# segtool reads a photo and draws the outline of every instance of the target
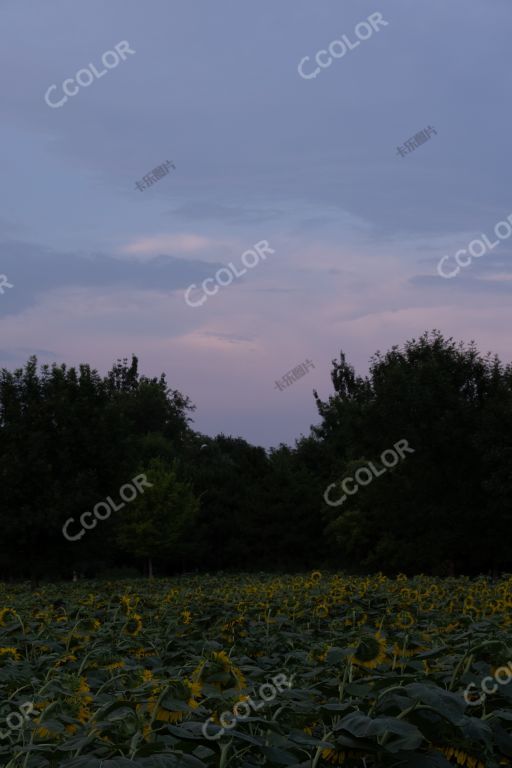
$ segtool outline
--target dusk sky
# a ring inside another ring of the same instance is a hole
[[[0,30],[2,177],[0,220],[0,271],[11,285],[0,294],[0,366],[13,370],[35,353],[40,362],[89,363],[105,374],[116,358],[137,354],[144,375],[166,374],[170,386],[187,394],[197,407],[193,427],[211,436],[223,432],[267,447],[292,442],[318,421],[312,390],[325,399],[331,392],[331,361],[343,350],[360,375],[366,373],[370,356],[433,328],[511,360],[512,236],[446,280],[438,274],[437,263],[446,254],[453,270],[453,254],[484,233],[495,242],[495,226],[512,214],[510,171],[511,0],[258,0],[0,0]],[[229,262],[242,269],[241,255],[263,239],[274,252],[199,306],[188,306],[183,295],[190,284],[200,284]],[[102,56],[125,40],[133,51],[55,108],[44,97],[53,84],[50,101],[63,99],[63,82],[91,66],[103,72]],[[307,80],[298,74],[299,61],[309,56],[305,72],[315,71],[317,53],[345,34],[354,48]],[[355,27],[377,12],[387,21],[356,47]],[[307,359],[316,367],[281,392],[274,383]],[[176,167],[142,191],[135,184],[168,160]],[[400,154],[397,148],[428,127],[435,130],[413,150]]]

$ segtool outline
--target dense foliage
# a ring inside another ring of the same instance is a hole
[[[38,367],[35,357],[22,369],[0,373],[0,479],[2,491],[0,553],[0,578],[31,577],[35,586],[41,577],[70,577],[73,572],[108,577],[130,568],[162,575],[195,570],[301,570],[325,566],[357,572],[471,574],[512,570],[508,544],[512,480],[512,368],[491,356],[482,356],[473,345],[458,344],[435,331],[372,358],[368,377],[357,376],[342,354],[332,365],[333,395],[323,402],[315,392],[320,422],[292,447],[282,445],[268,452],[237,437],[206,437],[192,430],[192,406],[187,397],[169,387],[164,376],[153,380],[138,374],[137,359],[119,361],[104,378],[85,364],[78,369],[58,365]],[[120,488],[140,472],[154,475],[153,488],[73,541],[66,540],[61,529],[68,518],[76,520],[107,497],[116,498]],[[369,461],[378,469],[381,453],[404,438],[415,452],[334,508],[323,500],[326,487],[352,475]]]
[[[454,765],[483,768],[511,765],[512,641],[512,579],[413,577],[348,577],[314,572],[305,576],[198,576],[156,580],[51,585],[32,593],[23,585],[0,587],[0,643],[0,762],[7,768],[202,768],[248,768],[261,765],[324,768],[335,765],[363,768],[449,768]]]

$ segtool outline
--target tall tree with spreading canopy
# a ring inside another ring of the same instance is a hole
[[[69,574],[77,563],[107,563],[116,559],[116,552],[111,543],[116,537],[106,535],[114,520],[107,521],[77,542],[67,542],[62,533],[62,525],[70,517],[78,518],[98,502],[113,494],[133,476],[140,462],[160,455],[163,441],[172,454],[176,454],[190,432],[188,413],[193,409],[190,403],[181,393],[168,388],[164,377],[150,379],[139,375],[137,359],[118,361],[105,378],[85,364],[77,369],[63,365],[42,366],[39,371],[36,358],[32,356],[24,367],[11,372],[4,369],[0,372],[0,479],[2,490],[0,554],[0,574],[4,576],[30,576],[35,583],[43,574],[49,576]]]
[[[187,539],[192,533],[199,505],[198,500],[188,484],[178,481],[176,471],[160,459],[154,459],[143,472],[148,484],[137,497],[127,505],[118,524],[117,540],[122,549],[137,558],[145,558],[147,565],[147,575],[151,578],[153,574],[153,563],[155,559],[172,558],[175,562],[175,569],[179,570]]]
[[[406,439],[415,453],[345,501],[342,507],[329,508],[327,533],[336,537],[343,563],[366,570],[464,572],[492,569],[510,563],[510,557],[496,537],[496,531],[504,531],[510,517],[504,504],[512,489],[510,434],[512,423],[512,398],[511,375],[493,355],[482,356],[473,344],[457,343],[435,330],[372,358],[368,377],[357,377],[342,355],[339,362],[333,361],[332,379],[335,393],[324,403],[315,395],[322,422],[314,431],[324,445],[330,482],[352,475],[361,462],[376,461],[384,450],[392,447],[399,439]]]

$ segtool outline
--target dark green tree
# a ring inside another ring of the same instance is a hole
[[[0,478],[2,485],[0,556],[0,574],[7,576],[30,576],[34,582],[43,575],[69,575],[77,564],[94,567],[114,563],[119,553],[112,544],[116,537],[105,534],[117,524],[114,517],[76,542],[67,542],[62,533],[62,526],[69,517],[78,518],[98,502],[117,493],[118,489],[132,477],[140,463],[160,455],[164,443],[172,455],[190,432],[188,413],[193,409],[188,400],[175,390],[169,390],[164,377],[149,379],[138,375],[137,359],[119,361],[105,378],[85,364],[76,369],[56,364],[39,368],[35,356],[23,368],[10,372],[4,369],[0,373]]]
[[[145,558],[147,565],[147,573],[150,579],[153,575],[153,563],[155,559],[169,559],[173,561],[169,566],[171,570],[177,569],[176,564],[181,564],[183,553],[186,549],[186,539],[192,535],[199,504],[189,485],[177,480],[176,471],[167,465],[160,459],[154,459],[142,473],[150,487],[141,488],[142,492],[128,504],[118,525],[117,540],[122,549],[136,558]]]
[[[330,482],[352,475],[361,463],[377,460],[383,451],[405,438],[415,453],[346,500],[342,507],[329,509],[328,535],[334,535],[340,548],[341,562],[358,569],[397,571],[474,572],[491,570],[511,562],[495,532],[505,530],[510,518],[504,502],[511,489],[512,454],[509,450],[512,400],[511,376],[496,357],[480,355],[474,344],[458,344],[435,331],[372,358],[368,377],[358,378],[343,357],[334,364],[332,376],[335,393],[326,403],[316,399],[322,420],[314,433],[324,443]]]

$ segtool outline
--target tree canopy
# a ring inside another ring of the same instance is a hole
[[[105,377],[89,366],[39,366],[33,356],[22,369],[0,372],[0,474],[2,490],[0,556],[0,577],[68,577],[74,568],[90,576],[154,562],[158,574],[185,570],[248,569],[303,570],[316,567],[343,569],[353,572],[479,573],[510,569],[507,541],[512,473],[512,368],[494,356],[481,354],[474,344],[458,343],[435,330],[371,358],[368,375],[358,376],[342,352],[332,365],[333,394],[324,401],[314,392],[320,421],[293,446],[282,445],[269,451],[225,434],[209,438],[192,429],[193,406],[185,395],[169,387],[165,376],[150,378],[139,375],[137,358],[118,360]],[[324,492],[371,462],[377,472],[382,452],[404,439],[414,452],[335,506],[325,503]],[[71,542],[61,530],[71,516],[78,531],[83,513],[94,514],[95,505],[117,495],[120,487],[142,472],[154,486],[121,509],[84,526],[84,535]]]

